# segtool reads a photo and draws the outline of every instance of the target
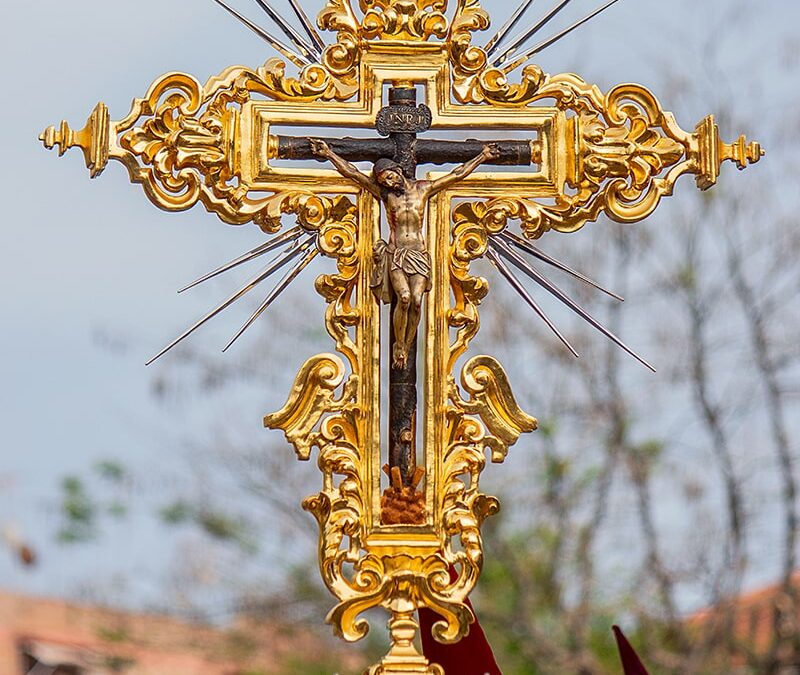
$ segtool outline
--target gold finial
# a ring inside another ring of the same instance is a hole
[[[745,135],[741,135],[737,141],[731,144],[720,142],[720,161],[730,160],[735,162],[739,170],[744,170],[748,165],[757,163],[766,153],[759,143],[755,141],[748,143]]]
[[[749,165],[758,162],[766,153],[759,143],[755,141],[748,142],[744,134],[735,142],[730,144],[723,142],[720,138],[719,129],[712,115],[708,115],[697,127],[695,131],[698,154],[696,159],[698,163],[697,170],[697,184],[700,189],[706,190],[716,184],[722,163],[726,161],[733,161],[741,171]]]
[[[85,127],[79,131],[74,131],[64,119],[57,130],[55,126],[50,126],[41,134],[39,138],[47,149],[52,149],[58,145],[58,156],[63,156],[69,148],[78,147],[83,151],[86,164],[92,178],[99,176],[105,168],[109,160],[110,120],[109,112],[105,104],[101,102],[95,108],[88,119]]]
[[[47,149],[53,149],[57,144],[59,148],[58,152],[59,156],[63,156],[67,150],[75,145],[75,133],[66,121],[62,120],[60,127],[58,130],[53,126],[48,127],[39,137]]]

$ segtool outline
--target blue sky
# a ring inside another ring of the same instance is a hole
[[[153,207],[137,186],[131,186],[121,166],[113,163],[97,181],[90,181],[79,153],[72,151],[62,159],[42,149],[36,137],[44,127],[64,119],[79,128],[98,100],[106,101],[115,120],[127,114],[130,101],[162,73],[180,69],[203,79],[233,64],[258,65],[273,53],[209,0],[139,0],[135,2],[31,0],[6,4],[0,35],[0,54],[6,66],[2,118],[4,160],[0,165],[0,188],[4,209],[0,231],[1,266],[0,399],[0,527],[11,523],[43,553],[42,564],[32,572],[22,570],[0,549],[0,586],[30,592],[70,596],[97,578],[112,589],[115,576],[134,576],[137,580],[128,590],[134,598],[156,594],[176,547],[144,516],[135,517],[91,546],[73,550],[56,546],[58,479],[68,473],[83,473],[98,459],[118,457],[144,476],[163,476],[162,493],[170,491],[170,477],[181,473],[186,433],[208,433],[209,402],[189,393],[181,405],[161,406],[151,396],[153,379],[175,367],[169,357],[146,369],[144,361],[204,309],[216,294],[201,293],[177,296],[174,289],[261,240],[255,227],[230,228],[198,208],[183,214],[164,214]],[[744,112],[789,101],[781,89],[798,82],[772,73],[776,59],[792,58],[790,45],[800,18],[800,3],[778,0],[744,3],[727,0],[623,0],[606,15],[544,54],[540,64],[549,72],[576,70],[603,89],[624,81],[641,82],[658,92],[704,68],[704,46],[712,35],[722,46],[724,75],[748,93],[740,99]],[[218,400],[230,428],[259,428],[261,414],[280,399],[290,384],[289,375],[260,400],[245,389],[242,406]],[[719,98],[706,74],[708,97],[662,101],[686,129],[713,110]],[[212,359],[225,359],[218,351],[224,336],[238,326],[238,317],[196,336],[194,346]],[[510,8],[490,0],[486,2],[498,26]],[[723,16],[741,11],[743,20],[722,32]],[[727,129],[723,133],[730,138],[741,131],[769,137],[770,129]],[[597,3],[579,0],[568,17],[576,18]],[[309,354],[291,354],[290,374]],[[780,118],[772,113],[764,122],[772,125]],[[305,2],[311,12],[320,3]]]

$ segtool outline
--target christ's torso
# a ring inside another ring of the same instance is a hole
[[[427,181],[407,182],[407,189],[401,192],[387,192],[384,201],[390,228],[390,236],[389,243],[398,248],[407,248],[422,251],[426,250],[425,239],[423,231],[425,212],[427,205]]]

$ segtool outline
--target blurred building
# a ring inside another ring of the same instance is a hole
[[[328,649],[309,635],[263,622],[256,624],[242,622],[227,629],[192,624],[161,616],[129,613],[55,600],[0,593],[0,675],[269,675],[303,671],[299,659]]]
[[[797,675],[800,671],[800,660],[794,640],[800,632],[800,571],[793,574],[791,587],[787,589],[783,584],[776,584],[743,594],[734,600],[695,613],[689,620],[689,624],[702,631],[725,636],[716,643],[723,649],[730,645],[735,645],[739,656],[734,661],[734,665],[743,667],[741,672],[753,672],[746,669],[747,660],[744,655],[748,654],[753,658],[758,659],[772,653],[779,666],[778,675]]]

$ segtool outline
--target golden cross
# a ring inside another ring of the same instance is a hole
[[[369,628],[360,614],[379,605],[390,613],[391,650],[370,674],[443,673],[416,651],[414,611],[427,606],[442,617],[433,630],[438,641],[455,642],[468,632],[473,615],[465,603],[482,569],[481,524],[500,507],[498,501],[479,490],[487,450],[493,462],[501,462],[521,434],[536,429],[536,420],[519,409],[501,365],[489,356],[471,357],[456,378],[455,365],[479,329],[478,307],[488,291],[487,281],[471,274],[471,262],[486,255],[533,307],[537,308],[506,265],[509,261],[554,294],[561,293],[524,260],[521,252],[558,265],[506,227],[517,220],[526,239],[537,239],[548,231],[573,232],[603,215],[627,224],[649,217],[683,174],[693,174],[701,190],[715,185],[724,160],[744,168],[764,154],[757,143],[723,143],[711,115],[687,133],[645,87],[625,83],[605,93],[573,74],[547,75],[534,65],[525,65],[516,83],[508,75],[553,41],[546,41],[518,57],[518,49],[551,15],[503,49],[499,47],[530,1],[483,47],[473,44],[473,33],[489,28],[489,17],[477,0],[460,0],[452,19],[446,18],[447,0],[360,0],[359,15],[348,0],[328,0],[316,23],[336,37],[328,46],[299,10],[306,37],[281,24],[295,47],[288,47],[262,31],[262,35],[301,70],[288,76],[286,62],[276,57],[257,70],[233,66],[204,84],[187,74],[171,73],[156,81],[122,121],[112,121],[105,105],[98,104],[82,131],[73,131],[66,122],[41,134],[47,148],[81,148],[92,177],[100,175],[111,159],[121,162],[155,205],[171,212],[201,204],[228,224],[254,223],[276,237],[232,265],[286,244],[292,256],[304,256],[276,290],[288,284],[317,253],[336,261],[336,272],[318,277],[315,287],[328,303],[325,321],[338,353],[315,355],[302,366],[285,407],[265,418],[265,426],[282,429],[300,459],[308,460],[317,447],[323,488],[302,503],[319,521],[320,566],[325,583],[339,601],[326,620],[348,641],[362,639]],[[424,508],[420,518],[388,525],[382,517],[380,403],[380,310],[370,291],[374,246],[380,234],[380,207],[368,189],[330,169],[275,166],[275,159],[297,156],[298,141],[273,134],[274,127],[374,128],[382,110],[384,86],[423,89],[431,130],[475,129],[524,133],[532,165],[509,172],[479,171],[437,194],[427,203],[427,245],[432,267],[419,350],[425,366],[421,423],[424,440]],[[285,214],[295,215],[299,226],[279,233]]]

